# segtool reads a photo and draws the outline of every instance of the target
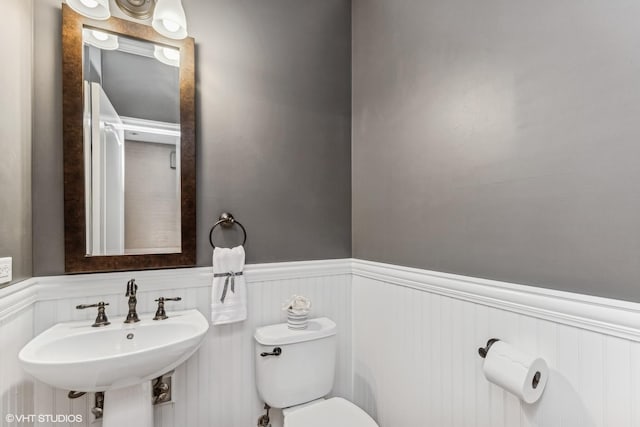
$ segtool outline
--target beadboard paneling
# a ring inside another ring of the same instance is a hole
[[[175,371],[174,403],[156,408],[156,427],[198,426],[229,427],[254,425],[263,408],[254,385],[253,332],[256,327],[286,320],[279,304],[292,293],[306,294],[314,300],[314,315],[332,317],[339,326],[339,359],[334,394],[350,398],[370,413],[384,427],[430,425],[444,427],[466,426],[539,427],[639,427],[640,421],[640,351],[640,308],[637,304],[356,260],[327,261],[250,265],[245,269],[249,290],[250,318],[244,323],[211,328],[201,350]],[[123,291],[126,280],[135,276],[139,285],[139,312],[152,312],[158,296],[182,296],[184,300],[167,307],[178,309],[196,308],[208,316],[210,297],[210,268],[51,277],[34,279],[0,290],[0,375],[1,413],[82,414],[89,426],[92,395],[69,401],[64,390],[55,390],[22,374],[15,355],[29,338],[57,322],[77,319],[92,320],[96,313],[74,310],[76,304],[103,299],[111,303],[109,316],[125,315],[127,307]],[[542,400],[534,405],[526,405],[484,379],[476,349],[494,335],[527,351],[542,355],[551,366],[551,378]],[[273,427],[282,426],[280,413],[273,413]]]
[[[355,273],[352,280],[354,400],[378,421],[381,427],[426,425],[448,427],[529,427],[634,427],[640,425],[640,385],[640,342],[594,331],[524,313],[528,307],[513,311],[479,302],[484,289],[479,289],[476,298],[457,297],[427,282],[420,284],[416,279],[411,286],[403,286],[391,268],[383,275],[384,265],[376,265],[378,277],[366,273],[367,267],[360,264],[360,273]],[[482,362],[476,350],[492,337],[498,337],[528,352],[541,355],[548,362],[551,372],[547,388],[539,403],[527,406],[510,394],[487,382],[482,373]]]
[[[256,327],[286,321],[286,315],[281,310],[281,303],[292,294],[302,294],[312,299],[314,317],[327,316],[336,321],[339,329],[338,360],[334,395],[351,398],[351,281],[349,260],[328,261],[246,266],[249,296],[249,319],[239,324],[211,327],[201,349],[184,364],[177,368],[174,378],[174,403],[155,407],[155,427],[203,426],[253,426],[263,411],[263,405],[257,393],[254,380],[254,351],[253,333]],[[139,285],[138,298],[138,313],[154,312],[157,304],[153,300],[161,296],[181,296],[184,301],[167,303],[167,310],[197,308],[208,318],[211,298],[211,268],[196,269],[56,277],[43,279],[38,286],[38,301],[35,306],[35,334],[39,333],[58,322],[83,319],[91,322],[95,316],[94,311],[74,310],[77,304],[103,300],[110,303],[107,312],[112,317],[126,314],[127,306],[124,291],[127,278],[135,277]],[[82,414],[87,423],[72,426],[90,426],[93,396],[89,394],[72,401],[66,397],[66,391],[55,389],[36,381],[35,390],[35,413]],[[275,413],[273,427],[281,426],[281,416]]]
[[[399,286],[423,291],[540,319],[640,342],[640,303],[604,298],[511,283],[413,268],[362,260],[353,260],[352,271],[354,275],[390,283]]]
[[[7,422],[6,415],[34,414],[34,380],[21,369],[17,356],[22,347],[33,337],[33,319],[34,311],[33,306],[28,306],[16,311],[0,320],[0,425],[10,427],[34,425],[30,423]]]

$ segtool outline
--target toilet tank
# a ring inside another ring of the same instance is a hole
[[[324,397],[330,392],[333,386],[335,371],[337,339],[336,334],[336,324],[328,318],[309,319],[307,330],[289,330],[287,323],[266,326],[257,329],[254,336],[256,343],[255,353],[257,389],[263,401],[273,408],[284,408],[300,404]],[[281,348],[280,356],[271,355],[261,356],[261,353],[271,353],[276,348]]]

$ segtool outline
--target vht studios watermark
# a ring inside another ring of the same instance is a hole
[[[43,423],[83,423],[83,416],[79,414],[78,415],[70,414],[72,415],[60,414],[7,414],[4,420],[8,423],[36,423],[34,422]]]

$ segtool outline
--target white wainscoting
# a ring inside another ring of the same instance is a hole
[[[521,427],[640,427],[640,305],[555,291],[363,261],[354,261],[352,287],[354,401],[370,413],[382,427],[454,426]],[[533,405],[522,404],[515,397],[486,381],[481,371],[482,361],[476,351],[491,337],[498,337],[522,349],[545,358],[551,370],[548,386],[541,400]]]
[[[8,425],[5,420],[7,415],[33,414],[34,408],[34,401],[33,396],[34,382],[20,367],[17,356],[22,347],[30,340],[33,334],[33,322],[34,310],[32,305],[24,306],[18,304],[21,308],[4,312],[0,307],[0,426]]]
[[[351,378],[351,260],[332,260],[252,265],[245,267],[249,296],[249,320],[239,324],[211,327],[201,349],[188,361],[175,370],[174,403],[155,407],[156,427],[254,426],[263,411],[263,404],[258,397],[254,381],[253,331],[256,327],[286,321],[286,316],[281,310],[281,303],[294,293],[309,296],[313,302],[313,316],[329,316],[336,321],[339,329],[339,350],[336,379],[333,394],[350,398],[352,389]],[[9,360],[7,369],[2,368],[2,410],[22,405],[34,414],[82,414],[87,423],[71,426],[89,426],[93,419],[90,410],[93,405],[93,396],[89,394],[70,401],[65,390],[57,390],[37,381],[21,386],[22,375],[16,357],[18,351],[30,338],[58,322],[85,319],[90,323],[95,317],[95,311],[74,309],[77,304],[103,301],[111,303],[106,312],[111,317],[127,314],[127,299],[124,295],[127,280],[135,276],[138,286],[138,313],[155,312],[156,304],[153,300],[161,296],[181,296],[184,301],[167,303],[167,310],[196,308],[209,318],[212,273],[210,268],[185,269],[52,277],[34,279],[23,289],[11,293],[16,303],[24,294],[37,301],[34,306],[23,310],[29,321],[20,324],[20,329],[12,324],[9,329],[2,328],[2,340],[9,339],[11,352],[6,356],[2,346],[2,361]],[[26,397],[32,390],[35,399],[4,399],[5,393],[16,393],[17,389]],[[273,427],[281,426],[281,416],[275,411]],[[10,304],[0,305],[0,315],[10,312]],[[24,334],[19,339],[13,332],[25,329]],[[11,370],[9,381],[5,383],[5,370]],[[12,386],[5,391],[5,384]]]
[[[156,408],[156,427],[252,427],[263,410],[253,382],[253,330],[258,326],[286,320],[279,304],[292,293],[303,293],[314,300],[314,315],[332,317],[339,325],[339,359],[334,394],[350,398],[377,419],[381,427],[484,427],[640,427],[640,304],[357,260],[340,260],[256,265],[246,267],[250,302],[248,322],[211,329],[201,350],[175,371],[175,403]],[[74,310],[75,305],[102,300],[110,302],[109,316],[126,314],[125,282],[135,276],[139,285],[139,312],[152,312],[158,296],[182,296],[184,301],[168,305],[169,310],[196,308],[209,315],[211,273],[209,268],[35,278],[0,290],[0,414],[82,414],[90,426],[91,396],[70,401],[63,390],[55,390],[28,377],[20,370],[16,353],[31,337],[57,322],[75,319],[92,320],[96,313]],[[550,365],[551,375],[546,393],[536,405],[526,405],[484,379],[476,349],[492,337],[498,337],[522,349],[543,356]],[[281,416],[275,412],[272,426],[281,427]]]

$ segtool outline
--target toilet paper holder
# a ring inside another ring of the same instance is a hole
[[[485,359],[492,345],[501,340],[496,338],[492,338],[487,341],[487,346],[478,348],[478,352],[481,358]],[[532,385],[533,389],[537,388],[540,382],[541,376],[541,372],[536,371],[533,377],[531,386]]]
[[[481,347],[477,350],[481,358],[485,359],[491,347],[494,343],[500,341],[500,340],[496,338],[492,338],[487,341],[487,343],[485,347]]]

